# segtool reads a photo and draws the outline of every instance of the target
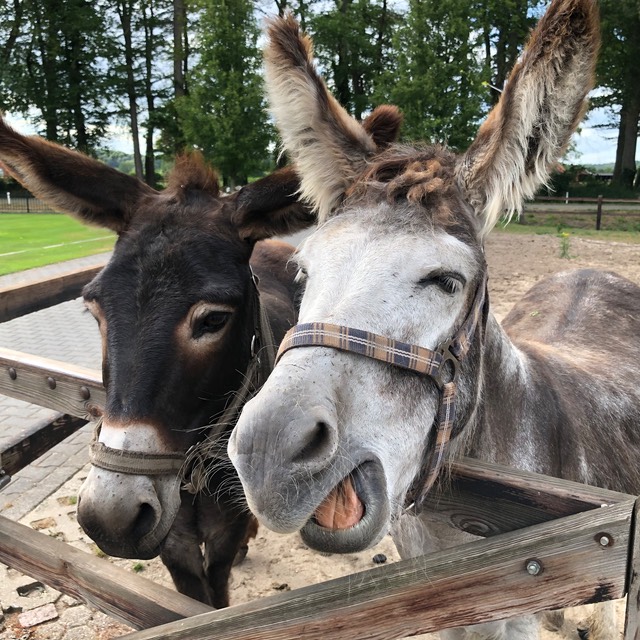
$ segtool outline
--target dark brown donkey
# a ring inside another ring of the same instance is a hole
[[[37,138],[21,136],[0,119],[0,160],[25,187],[55,208],[119,233],[112,260],[85,289],[85,303],[100,325],[103,347],[103,374],[107,400],[98,443],[92,445],[92,467],[79,495],[78,520],[85,531],[108,555],[148,559],[160,554],[180,592],[219,608],[228,605],[228,577],[236,554],[246,552],[246,538],[255,528],[232,467],[222,462],[197,483],[202,490],[191,494],[180,488],[184,480],[185,452],[208,436],[209,441],[227,435],[238,414],[233,399],[245,396],[264,381],[268,342],[277,344],[295,319],[293,274],[286,266],[294,248],[279,241],[257,242],[271,235],[295,231],[312,223],[314,218],[296,201],[297,179],[292,169],[281,170],[227,197],[219,194],[217,177],[196,154],[180,158],[161,193],[88,157]],[[259,279],[259,294],[251,269]]]

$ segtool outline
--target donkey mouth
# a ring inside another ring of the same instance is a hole
[[[382,467],[378,462],[368,461],[358,466],[336,486],[328,494],[301,530],[302,539],[311,547],[319,551],[335,553],[349,553],[363,550],[379,541],[386,531],[389,513],[389,508],[386,496],[386,482]]]

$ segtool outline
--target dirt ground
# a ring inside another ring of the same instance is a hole
[[[495,232],[487,242],[492,308],[497,318],[503,318],[517,299],[536,281],[554,272],[581,267],[592,267],[616,271],[640,285],[640,245],[571,238],[569,251],[571,259],[560,258],[560,238],[553,236],[517,235]],[[399,558],[388,537],[380,545],[363,553],[343,556],[326,556],[312,552],[306,548],[297,535],[278,536],[261,528],[258,539],[250,546],[249,555],[242,565],[234,569],[231,590],[232,603],[236,604],[358,571],[375,568],[372,556],[384,553],[389,563]],[[62,597],[48,588],[29,597],[18,596],[13,588],[34,581],[0,565],[0,595],[5,611],[12,606],[28,609],[46,602],[54,602],[59,615],[57,620],[43,624],[28,631],[21,628],[16,613],[5,613],[5,630],[0,632],[0,640],[106,640],[126,633],[126,628],[66,597]],[[99,555],[95,546],[80,530],[75,520],[75,496],[87,472],[86,468],[21,521],[89,552]],[[170,585],[167,572],[158,560],[138,563],[130,560],[114,560],[117,564],[127,569],[140,571],[143,576]],[[544,633],[543,640],[562,638],[578,639],[575,622],[586,615],[584,610],[574,610],[562,635]],[[617,606],[620,619],[624,609],[621,601]],[[423,639],[435,640],[436,636],[427,634]]]

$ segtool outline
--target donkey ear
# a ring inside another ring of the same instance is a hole
[[[269,40],[265,50],[265,67],[266,83],[271,109],[286,149],[300,174],[302,199],[314,207],[322,223],[336,205],[345,191],[365,165],[367,157],[376,152],[376,144],[364,127],[348,114],[331,95],[317,72],[312,59],[311,39],[301,33],[298,24],[290,14],[269,21],[268,30]]]
[[[500,100],[481,127],[475,140],[458,165],[458,178],[472,205],[483,221],[483,234],[488,233],[503,213],[509,217],[521,209],[524,199],[532,197],[540,186],[547,182],[551,168],[562,154],[584,114],[587,94],[593,85],[595,64],[599,43],[599,29],[596,0],[554,0],[534,31],[520,60],[511,73]]]
[[[158,193],[137,179],[122,173],[84,155],[49,142],[36,136],[25,137],[9,127],[0,114],[0,160],[8,169],[10,174],[32,193],[57,210],[73,215],[86,223],[99,225],[120,232],[126,228],[130,221],[132,213],[143,197]]]
[[[403,116],[397,107],[393,105],[381,105],[373,110],[370,115],[361,123],[366,132],[370,134],[379,152],[397,140],[403,120]]]
[[[240,190],[234,200],[235,209],[230,218],[237,228],[242,239],[252,242],[278,235],[288,235],[312,226],[317,220],[309,207],[300,202],[298,194],[300,186],[300,180],[293,167],[286,167],[245,186]]]

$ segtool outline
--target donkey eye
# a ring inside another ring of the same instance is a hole
[[[193,329],[193,338],[196,339],[205,334],[211,334],[219,332],[226,324],[231,316],[231,312],[216,311],[212,311],[199,318],[196,322]]]
[[[435,273],[419,280],[418,284],[423,287],[426,287],[434,284],[444,292],[451,295],[457,292],[463,285],[464,279],[455,274],[445,273]]]

